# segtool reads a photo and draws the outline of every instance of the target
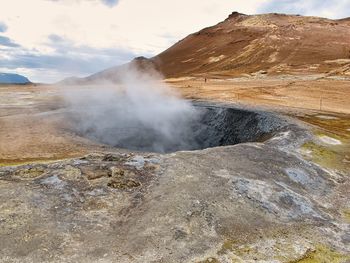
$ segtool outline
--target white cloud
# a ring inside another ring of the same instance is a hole
[[[237,10],[248,13],[254,13],[260,1],[254,0],[241,1],[223,0],[197,0],[193,1],[183,0],[172,1],[168,0],[149,0],[145,1],[135,0],[122,0],[115,6],[111,8],[100,1],[89,0],[85,1],[59,0],[55,1],[35,0],[28,1],[18,0],[0,1],[0,7],[2,18],[8,26],[7,36],[27,48],[36,48],[46,52],[51,52],[43,45],[48,35],[53,34],[63,36],[73,41],[78,45],[88,45],[94,47],[101,47],[128,48],[135,52],[156,54],[166,48],[168,44],[165,34],[171,34],[172,38],[178,39],[204,27],[221,21],[231,12]]]
[[[0,35],[21,46],[16,48],[9,54],[24,53],[31,53],[27,58],[32,57],[39,59],[37,55],[40,54],[47,58],[49,56],[66,56],[73,49],[75,57],[82,56],[79,60],[84,60],[87,55],[86,50],[95,51],[100,54],[96,54],[96,61],[109,61],[96,67],[90,67],[91,70],[97,68],[102,69],[110,65],[116,55],[115,50],[123,51],[123,58],[128,57],[124,54],[126,50],[131,55],[140,55],[149,56],[156,55],[187,35],[203,28],[217,23],[223,20],[233,11],[237,11],[249,14],[255,14],[258,10],[278,12],[295,5],[287,4],[291,2],[301,3],[301,1],[249,0],[242,1],[234,0],[121,0],[34,0],[27,1],[20,0],[0,0],[1,22],[6,25],[7,30]],[[334,1],[332,8],[319,10],[320,14],[325,15],[329,12],[337,12],[344,6],[338,3],[349,3],[349,0]],[[49,37],[53,35],[58,36],[66,41],[66,50],[58,49],[58,45],[54,45]],[[45,69],[45,64],[39,74],[31,74],[33,81],[46,81],[45,74],[40,75]],[[114,50],[108,59],[105,51],[102,58],[99,50]],[[54,75],[59,79],[60,68],[54,69],[50,71],[56,70]],[[89,70],[81,69],[80,75],[89,74]],[[94,53],[90,53],[88,62],[93,61]],[[6,52],[0,47],[0,57]],[[28,63],[17,67],[29,67]],[[116,64],[125,61],[123,60],[116,60]],[[83,46],[83,52],[78,51]],[[312,0],[316,4],[318,0]],[[79,75],[78,71],[73,73]],[[29,71],[34,71],[33,67]]]
[[[260,6],[258,11],[263,13],[268,12],[277,12],[291,14],[297,14],[311,16],[316,16],[325,17],[333,19],[338,19],[348,17],[350,16],[350,0],[307,0],[309,1],[301,0],[271,0]]]
[[[18,0],[0,0],[1,19],[7,26],[6,36],[15,43],[21,45],[22,51],[39,53],[45,56],[53,56],[58,55],[54,45],[49,45],[48,37],[54,34],[70,42],[73,50],[83,46],[93,50],[104,49],[111,49],[128,50],[130,54],[150,56],[155,55],[167,48],[177,41],[193,32],[221,21],[233,11],[237,10],[246,13],[254,13],[257,7],[262,1],[254,0],[239,1],[225,0],[179,0],[175,1],[165,0],[149,0],[145,1],[135,0],[117,0],[32,0],[28,1]],[[44,81],[48,79],[38,74],[31,74],[33,81]],[[82,69],[82,74],[88,73]],[[106,65],[102,64],[101,69]]]

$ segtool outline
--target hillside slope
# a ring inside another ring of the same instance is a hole
[[[125,65],[117,66],[75,81],[80,84],[89,83],[104,80],[117,81],[127,66],[132,65],[142,70],[154,69],[162,73],[166,78],[190,76],[227,77],[235,77],[247,74],[254,74],[259,73],[272,75],[281,74],[294,74],[298,75],[309,74],[340,75],[350,76],[350,18],[335,20],[317,17],[310,17],[295,15],[273,14],[249,15],[233,12],[226,20],[188,36],[160,54],[150,59],[140,57]]]
[[[294,73],[298,74],[323,73],[350,74],[350,19],[336,20],[331,20],[323,18],[297,16],[277,14],[255,15],[246,15],[234,12],[224,21],[212,27],[206,28],[196,33],[190,35],[167,50],[151,59],[158,63],[165,77],[176,77],[204,73],[211,73],[225,75],[239,75],[243,73],[250,73],[264,70],[271,74]]]

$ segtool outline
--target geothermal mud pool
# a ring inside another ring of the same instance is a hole
[[[152,129],[136,134],[127,130],[125,134],[134,136],[125,141],[114,142],[110,140],[119,131],[107,129],[111,134],[106,142],[94,132],[90,124],[74,131],[80,135],[105,143],[139,151],[130,151],[114,148],[77,158],[53,162],[0,167],[0,261],[5,262],[217,262],[304,262],[345,262],[349,260],[350,246],[350,221],[346,216],[349,184],[347,174],[326,170],[311,162],[304,160],[299,152],[301,145],[315,139],[309,129],[295,121],[269,113],[201,103],[196,103],[196,122],[192,122],[169,140]],[[185,134],[193,137],[182,138],[181,142],[191,142],[190,147],[172,141]],[[197,151],[176,151],[193,149]]]
[[[108,144],[112,146],[133,150],[151,152],[167,153],[186,150],[199,150],[213,147],[231,145],[247,142],[260,141],[272,137],[275,132],[284,125],[281,119],[279,119],[267,113],[234,108],[222,105],[213,105],[202,103],[194,103],[191,117],[184,123],[179,123],[171,128],[171,132],[165,133],[161,131],[162,126],[157,126],[147,127],[140,121],[134,120],[127,125],[121,125],[118,117],[109,123],[109,127],[104,129],[103,135],[97,133],[94,128],[80,129],[81,125],[75,126],[76,122],[74,122],[73,130],[77,128],[78,134],[99,142]]]

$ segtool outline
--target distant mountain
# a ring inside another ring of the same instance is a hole
[[[79,80],[80,83],[89,83],[100,79],[112,81],[116,81],[130,63],[144,69],[148,67],[160,71],[166,78],[190,76],[209,76],[236,77],[248,74],[256,74],[260,72],[271,75],[286,74],[318,74],[350,76],[350,18],[334,20],[324,18],[295,15],[276,14],[246,15],[234,11],[226,20],[215,25],[201,30],[188,36],[155,57],[148,59],[141,57],[136,59],[125,65],[110,68]]]
[[[137,57],[128,63],[110,68],[107,69],[84,78],[73,77],[69,77],[55,84],[58,85],[82,85],[86,84],[99,83],[104,81],[117,82],[122,78],[128,68],[131,67],[141,72],[145,71],[157,73],[161,72],[156,63],[150,59],[140,56],[142,57]]]
[[[0,73],[0,84],[26,84],[31,82],[27,78],[23,76],[18,74],[6,73]]]

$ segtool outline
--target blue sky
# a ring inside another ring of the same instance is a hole
[[[118,4],[118,0],[102,0],[102,4],[103,3],[108,6],[111,7],[113,7]]]
[[[6,32],[7,28],[6,24],[2,22],[0,22],[0,33]]]
[[[242,1],[232,0],[107,0],[1,0],[0,5],[0,72],[6,72],[22,74],[36,82],[55,82],[70,76],[85,76],[109,67],[125,63],[137,56],[143,56],[150,57],[159,53],[189,34],[224,20],[233,10],[248,14],[273,12],[321,16],[331,18],[341,18],[350,16],[350,0],[246,0]]]

